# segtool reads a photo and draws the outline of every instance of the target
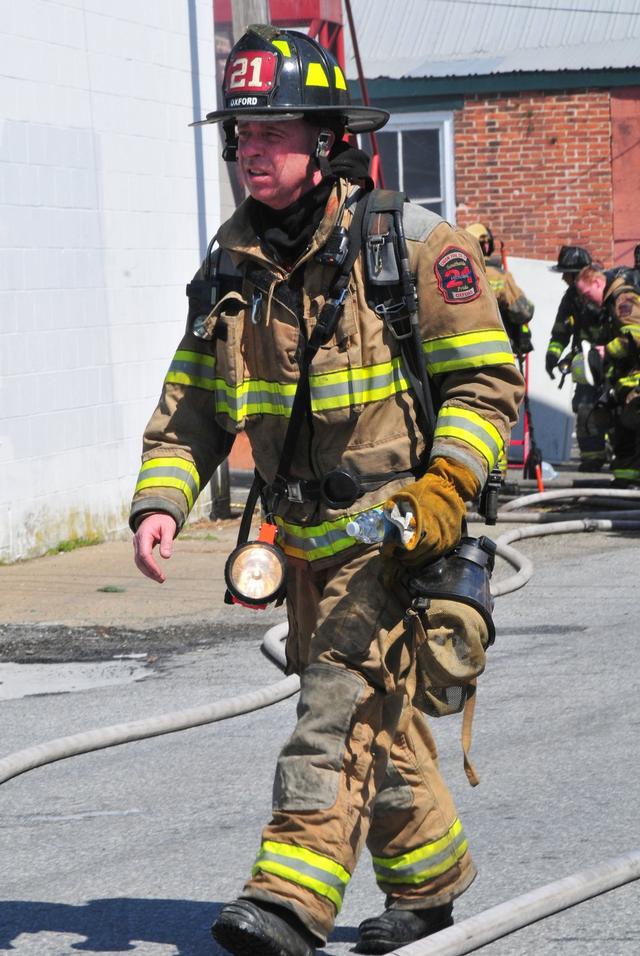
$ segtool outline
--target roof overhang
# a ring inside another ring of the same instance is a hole
[[[461,107],[465,96],[473,94],[492,94],[526,92],[543,92],[640,86],[640,68],[623,68],[623,69],[539,71],[439,77],[410,77],[396,78],[380,77],[367,80],[367,91],[371,104],[393,112],[413,112],[419,109],[449,109]],[[348,87],[354,105],[362,102],[358,81],[348,80]]]

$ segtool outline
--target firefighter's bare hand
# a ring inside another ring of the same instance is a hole
[[[153,554],[153,550],[158,544],[160,557],[166,560],[171,557],[173,545],[177,525],[175,519],[166,513],[153,513],[144,518],[138,527],[133,539],[135,564],[144,575],[159,583],[163,583],[167,577],[156,562]]]

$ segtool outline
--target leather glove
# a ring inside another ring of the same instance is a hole
[[[545,358],[545,368],[547,373],[552,380],[556,379],[555,378],[553,371],[556,367],[558,363],[558,356],[553,352],[547,351]]]
[[[416,525],[414,538],[406,548],[401,548],[392,542],[384,543],[382,554],[386,557],[392,557],[409,566],[417,565],[435,559],[455,546],[460,541],[463,519],[466,513],[465,502],[476,497],[480,489],[478,478],[466,467],[459,462],[438,456],[431,464],[425,475],[416,481],[403,487],[385,502],[385,508],[397,504],[401,511],[411,510],[415,518]]]

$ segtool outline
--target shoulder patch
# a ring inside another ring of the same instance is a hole
[[[406,239],[416,241],[425,241],[430,234],[440,223],[444,221],[438,214],[415,203],[404,203],[403,210],[403,225]]]
[[[440,293],[445,301],[452,304],[458,304],[474,300],[480,296],[481,292],[471,259],[467,252],[458,247],[448,246],[439,255],[434,265],[434,269]]]

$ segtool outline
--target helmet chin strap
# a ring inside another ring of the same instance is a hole
[[[328,158],[333,144],[334,134],[329,130],[320,130],[317,138],[315,150],[313,154],[324,177],[332,175],[332,173]]]
[[[238,138],[236,120],[233,118],[222,123],[225,141],[222,153],[222,157],[225,162],[237,162]]]

